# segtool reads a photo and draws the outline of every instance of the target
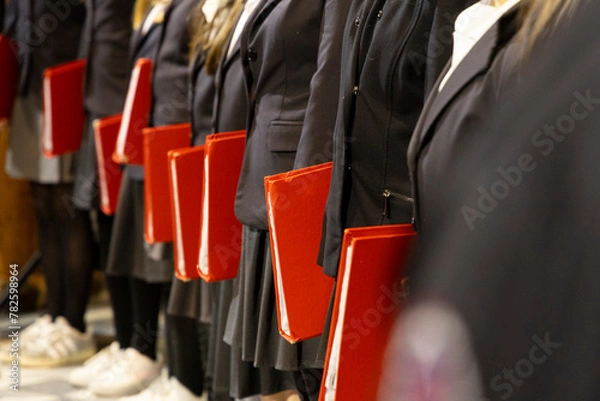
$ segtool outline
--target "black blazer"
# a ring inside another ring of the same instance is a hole
[[[77,1],[39,0],[11,0],[9,6],[10,14],[12,21],[7,32],[17,44],[19,52],[20,67],[19,94],[24,95],[31,93],[41,97],[41,92],[43,73],[46,68],[71,61],[77,58],[82,29],[85,18],[85,5]]]
[[[190,72],[190,83],[189,88],[190,92],[189,99],[191,112],[192,132],[193,130],[192,145],[196,146],[204,144],[207,135],[213,133],[213,112],[215,93],[215,76],[208,74],[205,68],[205,56],[201,51],[196,56]]]
[[[333,276],[337,274],[341,244],[344,228],[410,222],[412,215],[409,178],[405,157],[411,136],[422,107],[431,75],[436,75],[445,63],[452,46],[452,40],[437,41],[441,29],[452,31],[456,12],[472,0],[437,1],[433,0],[353,0],[345,31],[342,58],[341,96],[335,129],[333,158],[334,166],[324,225],[320,260],[326,274]],[[433,42],[446,50],[430,54]],[[450,16],[444,24],[441,19],[434,24],[438,15]]]
[[[189,17],[193,7],[197,4],[197,0],[174,0],[166,7],[162,23],[154,24],[144,35],[139,28],[132,36],[130,64],[134,65],[136,60],[140,58],[148,58],[154,61],[152,79],[152,102],[149,121],[149,126],[158,126],[189,122],[190,118],[188,81],[189,77],[189,60],[190,24]],[[131,179],[138,180],[144,180],[144,175],[143,167],[139,166],[128,165],[125,170]]]
[[[86,75],[86,95],[85,104],[87,112],[94,118],[103,117],[121,112],[123,108],[128,84],[128,57],[129,45],[132,32],[132,13],[135,0],[86,0],[86,21],[80,51],[80,57],[88,60]]]
[[[477,44],[439,93],[434,92],[426,107],[411,145],[409,162],[414,186],[421,251],[415,266],[412,289],[415,299],[434,298],[453,309],[468,327],[485,394],[462,399],[516,400],[597,400],[600,393],[600,320],[597,312],[600,301],[599,283],[600,239],[600,182],[597,171],[600,146],[600,81],[597,71],[599,49],[592,39],[597,33],[600,2],[583,2],[545,34],[526,56],[519,41],[513,39],[517,15],[509,14]]]
[[[189,46],[191,38],[191,24],[190,17],[193,13],[194,7],[198,4],[198,0],[173,0],[165,13],[164,27],[155,61],[152,80],[153,84],[153,99],[149,125],[158,126],[181,123],[190,121],[188,79],[189,81]]]
[[[240,57],[240,42],[239,38],[234,45],[231,54],[227,53],[230,44],[226,47],[215,76],[215,91],[213,121],[213,132],[228,132],[246,129],[248,104],[247,95],[245,87],[244,73]]]
[[[324,135],[319,135],[303,130],[311,86],[317,70],[322,21],[326,9],[333,6],[335,0],[313,0],[309,2],[294,0],[264,0],[257,8],[245,26],[241,39],[241,56],[244,68],[249,103],[247,124],[248,130],[246,149],[235,205],[236,216],[243,224],[262,230],[268,230],[264,190],[264,177],[293,169],[296,159],[311,161],[313,150],[322,150],[324,146],[321,142]],[[328,128],[325,124],[318,127],[326,132]]]

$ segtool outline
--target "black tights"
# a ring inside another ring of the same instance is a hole
[[[98,207],[96,210],[96,220],[97,228],[98,232],[97,237],[99,256],[99,265],[102,271],[105,271],[108,255],[112,230],[113,220],[113,216],[108,216],[103,213]]]
[[[73,188],[72,184],[42,184],[31,182],[31,188],[37,219],[42,269],[47,287],[47,310],[53,319],[59,316],[65,317],[71,326],[81,331],[85,331],[84,315],[90,295],[93,266],[94,245],[91,224],[87,212],[74,208],[70,202]]]
[[[294,372],[294,377],[296,385],[301,401],[318,401],[321,382],[323,374],[323,369],[300,369]]]
[[[142,354],[154,360],[156,359],[156,343],[158,331],[158,319],[164,283],[150,283],[140,279],[117,276],[106,276],[106,283],[110,295],[114,318],[117,339],[122,349],[132,347]]]
[[[208,332],[208,328],[197,320],[192,318],[167,314],[166,323],[168,351],[169,356],[168,365],[170,375],[175,377],[180,383],[197,396],[201,396],[204,390],[204,366],[205,362],[202,357],[206,355],[206,349]]]

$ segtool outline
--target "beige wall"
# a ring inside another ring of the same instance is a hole
[[[6,149],[8,144],[8,130],[0,128],[0,284],[5,283],[8,277],[8,266],[12,263],[17,263],[22,267],[37,248],[37,234],[35,216],[28,183],[21,181],[15,181],[8,178],[4,171]]]

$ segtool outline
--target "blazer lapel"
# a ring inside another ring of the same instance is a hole
[[[429,143],[435,132],[434,125],[446,108],[452,101],[473,79],[487,70],[491,64],[500,42],[505,40],[513,35],[516,29],[509,29],[510,36],[503,29],[507,23],[514,26],[518,9],[518,4],[512,8],[495,24],[490,28],[465,57],[447,81],[442,90],[438,91],[439,86],[451,67],[451,61],[449,61],[437,80],[430,95],[425,104],[409,145],[407,159],[413,195],[415,197],[413,217],[413,223],[418,225],[419,219],[419,209],[417,177],[417,167],[421,151]]]
[[[239,40],[240,44],[241,57],[244,58],[248,56],[248,52],[251,39],[274,8],[279,4],[281,0],[262,0],[249,18],[242,32]],[[251,74],[249,65],[242,60],[244,72],[247,92],[250,105],[249,110],[253,109],[254,105],[252,104],[254,100],[251,91],[253,84],[252,74]],[[252,119],[250,116],[248,121],[248,125],[250,128]]]
[[[431,128],[448,105],[462,90],[466,86],[477,76],[481,73],[487,70],[491,62],[497,40],[497,26],[494,26],[482,37],[470,52],[462,61],[458,67],[452,74],[440,92],[436,92],[445,74],[441,74],[434,87],[430,102],[427,112],[423,114],[424,119],[421,130],[420,141],[418,151],[424,146],[433,132]],[[447,72],[451,66],[448,65],[444,72]]]
[[[232,62],[237,59],[237,56],[240,52],[240,42],[239,38],[233,46],[231,53],[229,53],[229,49],[232,45],[231,43],[232,37],[231,35],[227,44],[224,49],[219,65],[219,71],[222,72],[228,70]]]
[[[270,13],[277,5],[282,0],[262,0],[257,6],[253,13],[249,18],[243,31],[241,37],[241,43],[248,43],[248,39],[252,37],[256,31],[262,24],[266,19]]]
[[[132,40],[132,45],[130,55],[132,59],[137,52],[151,35],[152,32],[160,26],[166,26],[168,19],[173,8],[177,0],[172,0],[170,4],[167,5],[165,9],[162,23],[158,24],[153,23],[149,29],[146,33],[142,33],[142,29],[145,21],[152,8],[150,8],[142,20],[142,25],[133,33]],[[161,44],[164,34],[165,30],[163,30],[160,40]]]
[[[465,57],[447,81],[442,90],[438,91],[439,86],[450,67],[450,61],[439,77],[425,105],[409,146],[409,166],[414,166],[418,158],[418,154],[429,141],[435,130],[431,129],[446,108],[461,91],[467,85],[476,77],[487,70],[493,60],[499,42],[504,39],[504,35],[500,33],[502,24],[508,20],[514,20],[519,9],[517,4],[512,8],[490,28]]]

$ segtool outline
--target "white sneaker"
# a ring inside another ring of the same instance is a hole
[[[118,362],[108,369],[109,370],[95,378],[90,384],[89,388],[96,396],[113,397],[121,397],[136,394],[148,387],[160,374],[161,365],[132,348],[127,348]]]
[[[46,314],[40,317],[36,318],[34,322],[21,331],[20,330],[18,343],[21,352],[25,348],[41,338],[47,336],[54,328],[54,324],[52,321],[51,316]],[[12,342],[6,342],[0,349],[0,361],[6,363],[11,363],[10,352],[11,352]]]
[[[21,350],[21,360],[20,362],[23,367],[55,367],[81,363],[93,355],[96,351],[95,343],[90,333],[82,333],[70,326],[66,319],[58,316],[53,324],[42,323],[38,328],[36,332],[38,336],[36,339],[28,337],[34,333],[27,334],[27,342],[22,345]]]
[[[118,363],[124,352],[120,348],[118,342],[114,341],[110,346],[106,347],[86,361],[82,366],[75,369],[69,375],[68,381],[72,386],[79,387],[87,387],[96,377],[105,372],[114,364]]]
[[[166,400],[165,396],[166,397],[169,391],[169,381],[168,374],[166,369],[162,369],[161,374],[151,383],[149,387],[142,391],[141,393],[131,396],[120,398],[119,401],[153,401]]]
[[[154,381],[152,385],[142,392],[136,395],[129,397],[121,398],[120,401],[168,401],[172,400],[181,401],[201,401],[202,397],[196,396],[178,381],[175,377],[167,378],[166,370],[163,370],[163,372],[159,378]]]

